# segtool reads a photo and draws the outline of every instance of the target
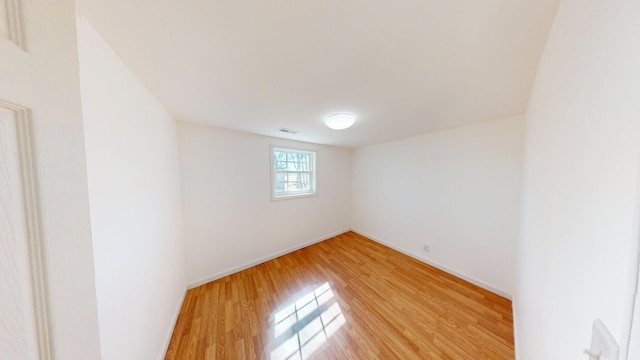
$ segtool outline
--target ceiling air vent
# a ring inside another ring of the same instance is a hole
[[[296,134],[300,132],[299,130],[296,130],[282,127],[278,129],[281,132],[291,134]]]

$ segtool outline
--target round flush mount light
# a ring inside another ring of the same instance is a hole
[[[350,127],[354,124],[356,119],[355,115],[350,113],[343,112],[341,113],[335,113],[328,116],[324,119],[325,124],[332,129],[339,130],[346,129]]]

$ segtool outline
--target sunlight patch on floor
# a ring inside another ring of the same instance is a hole
[[[283,360],[306,359],[335,333],[346,321],[331,289],[329,283],[324,283],[319,287],[301,297],[274,315],[274,342],[277,346],[271,353],[271,360]]]

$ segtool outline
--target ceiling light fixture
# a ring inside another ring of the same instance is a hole
[[[352,126],[355,122],[356,118],[354,114],[344,112],[342,113],[335,113],[328,116],[324,119],[325,124],[332,129],[339,130],[346,129]]]

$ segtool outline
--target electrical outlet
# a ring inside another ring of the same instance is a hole
[[[424,243],[423,246],[423,251],[427,253],[431,252],[430,251],[430,245],[426,243]]]

